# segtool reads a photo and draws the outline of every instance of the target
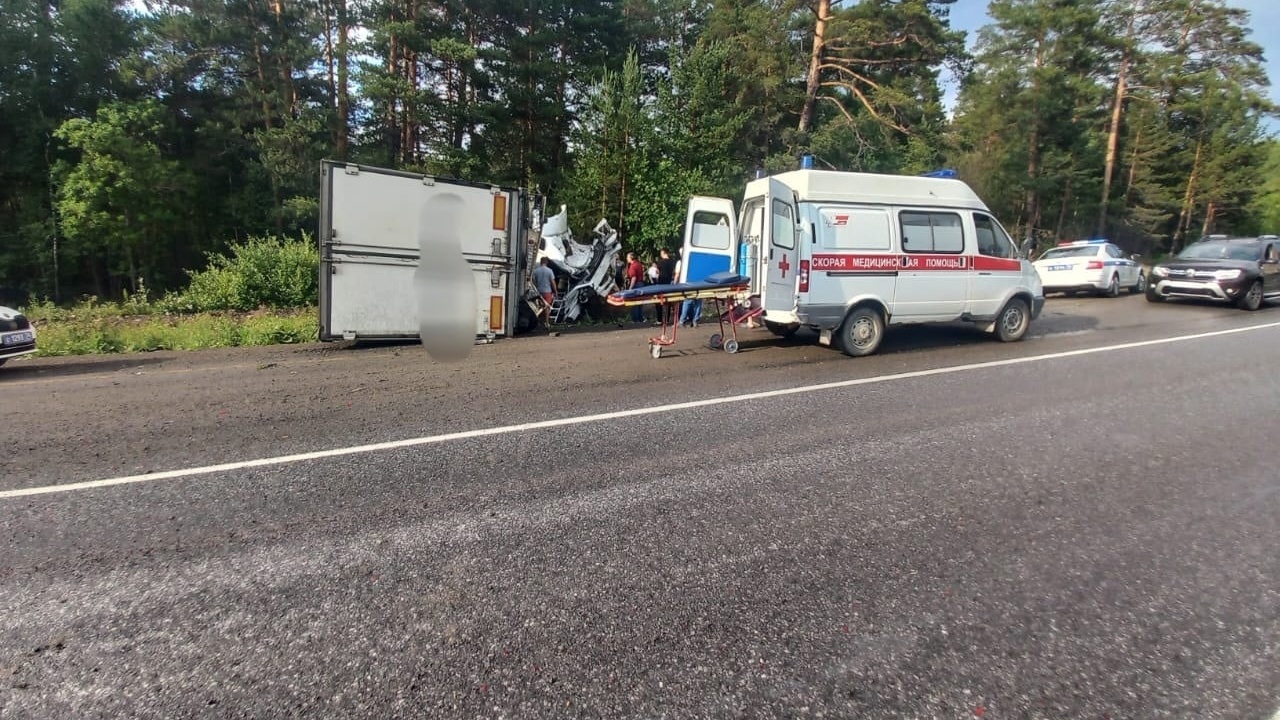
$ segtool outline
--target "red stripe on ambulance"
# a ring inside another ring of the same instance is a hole
[[[985,256],[975,256],[973,259],[973,267],[977,270],[990,270],[1021,271],[1021,261],[1017,259],[998,258]]]

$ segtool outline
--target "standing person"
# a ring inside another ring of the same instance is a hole
[[[550,329],[550,316],[551,308],[554,298],[554,272],[549,266],[549,259],[545,256],[540,259],[539,266],[535,268],[532,274],[533,282],[536,290],[545,302],[545,307],[539,315],[543,320],[544,327]]]
[[[687,326],[696,328],[701,316],[703,299],[689,299],[682,302],[680,321],[682,326]]]
[[[639,261],[634,252],[628,252],[625,272],[625,286],[628,290],[642,287],[644,283],[645,273],[644,265]],[[631,311],[631,318],[632,322],[640,323],[644,322],[643,305],[634,305]]]
[[[646,272],[646,280],[647,284],[652,285],[658,284],[658,279],[659,271],[656,261],[651,261]],[[661,312],[661,305],[654,305],[654,321],[655,325],[660,324]]]
[[[660,285],[671,284],[675,282],[678,263],[671,255],[668,249],[664,247],[660,251],[660,257],[656,264],[658,270],[656,282]],[[676,322],[674,304],[661,303],[659,307],[659,322],[670,322],[674,326]]]

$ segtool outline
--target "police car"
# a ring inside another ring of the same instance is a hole
[[[36,349],[36,332],[34,327],[24,315],[17,311],[7,307],[0,306],[0,366],[12,358],[34,353]]]
[[[1137,255],[1126,257],[1119,247],[1103,239],[1064,242],[1046,252],[1033,264],[1043,284],[1045,293],[1072,293],[1087,292],[1114,298],[1124,288],[1133,294],[1145,291],[1147,280],[1141,265],[1136,261]]]

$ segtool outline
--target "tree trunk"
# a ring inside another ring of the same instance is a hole
[[[1207,236],[1213,231],[1216,221],[1217,205],[1214,201],[1207,202],[1205,218],[1202,227],[1202,236]]]
[[[1040,169],[1040,134],[1041,118],[1037,111],[1033,118],[1028,145],[1028,161],[1027,170],[1028,182],[1025,199],[1027,222],[1027,237],[1033,237],[1039,224],[1041,211],[1038,184],[1038,177]],[[1037,50],[1032,75],[1031,97],[1037,97],[1040,82],[1039,73],[1044,64],[1044,38],[1043,31],[1037,40]]]
[[[338,130],[335,145],[335,153],[338,159],[345,161],[348,157],[348,146],[350,129],[349,65],[349,39],[350,27],[346,0],[336,0],[338,38],[336,51],[337,55],[337,100]]]
[[[1195,189],[1199,174],[1203,145],[1203,141],[1198,141],[1192,168],[1190,172],[1174,237],[1173,247],[1172,249],[1175,253],[1180,250],[1190,223],[1195,200]]]
[[[1126,186],[1124,200],[1126,207],[1131,198],[1134,184],[1135,184],[1140,151],[1140,144],[1142,137],[1142,132],[1140,127],[1135,135],[1131,163],[1129,169]]]
[[[399,117],[398,108],[401,99],[395,96],[387,97],[385,125],[384,132],[387,140],[388,162],[394,167],[399,167],[400,161],[400,147]],[[389,36],[386,63],[386,71],[388,75],[394,77],[398,72],[398,59],[400,50],[398,37],[393,33]],[[393,7],[389,12],[388,20],[394,22],[400,18]]]
[[[1068,176],[1062,195],[1059,215],[1056,227],[1056,237],[1061,240],[1064,236],[1066,219],[1068,214],[1068,207],[1072,198],[1072,178]]]
[[[285,13],[284,0],[271,0],[271,9],[274,16],[278,35],[277,39],[280,43],[277,61],[283,99],[287,101],[287,118],[298,119],[298,104],[299,100],[296,85],[293,80],[291,69],[291,60],[288,45],[283,39],[289,36],[284,17]]]
[[[1104,237],[1106,233],[1111,186],[1116,164],[1128,69],[1131,61],[1130,50],[1133,38],[1135,16],[1132,12],[1129,17],[1125,50],[1122,56],[1117,76],[1113,108],[1109,125],[1101,199],[1096,231],[1096,237]]]
[[[803,133],[808,132],[811,126],[815,102],[819,86],[821,65],[825,46],[825,38],[827,22],[830,14],[831,0],[819,0],[815,21],[809,70],[806,85],[806,95],[799,121],[798,130]]]
[[[272,94],[269,83],[266,79],[266,62],[263,56],[262,46],[264,41],[255,22],[254,43],[255,73],[259,88],[261,103],[263,124],[265,128],[269,130],[273,128],[273,111],[271,101]],[[251,16],[257,18],[257,4],[251,2],[249,6],[251,12]]]

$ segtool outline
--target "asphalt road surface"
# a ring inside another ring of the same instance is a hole
[[[576,330],[479,346],[462,365],[433,364],[419,346],[306,346],[16,361],[0,370],[6,437],[0,507],[0,718],[368,717],[373,718],[1274,718],[1280,705],[1280,307],[1252,313],[1205,305],[1148,305],[1140,296],[1111,299],[1053,299],[1025,342],[1003,345],[966,326],[899,329],[877,356],[851,360],[803,335],[784,342],[747,330],[735,356],[704,347],[705,323],[659,361],[647,356],[648,328]]]

